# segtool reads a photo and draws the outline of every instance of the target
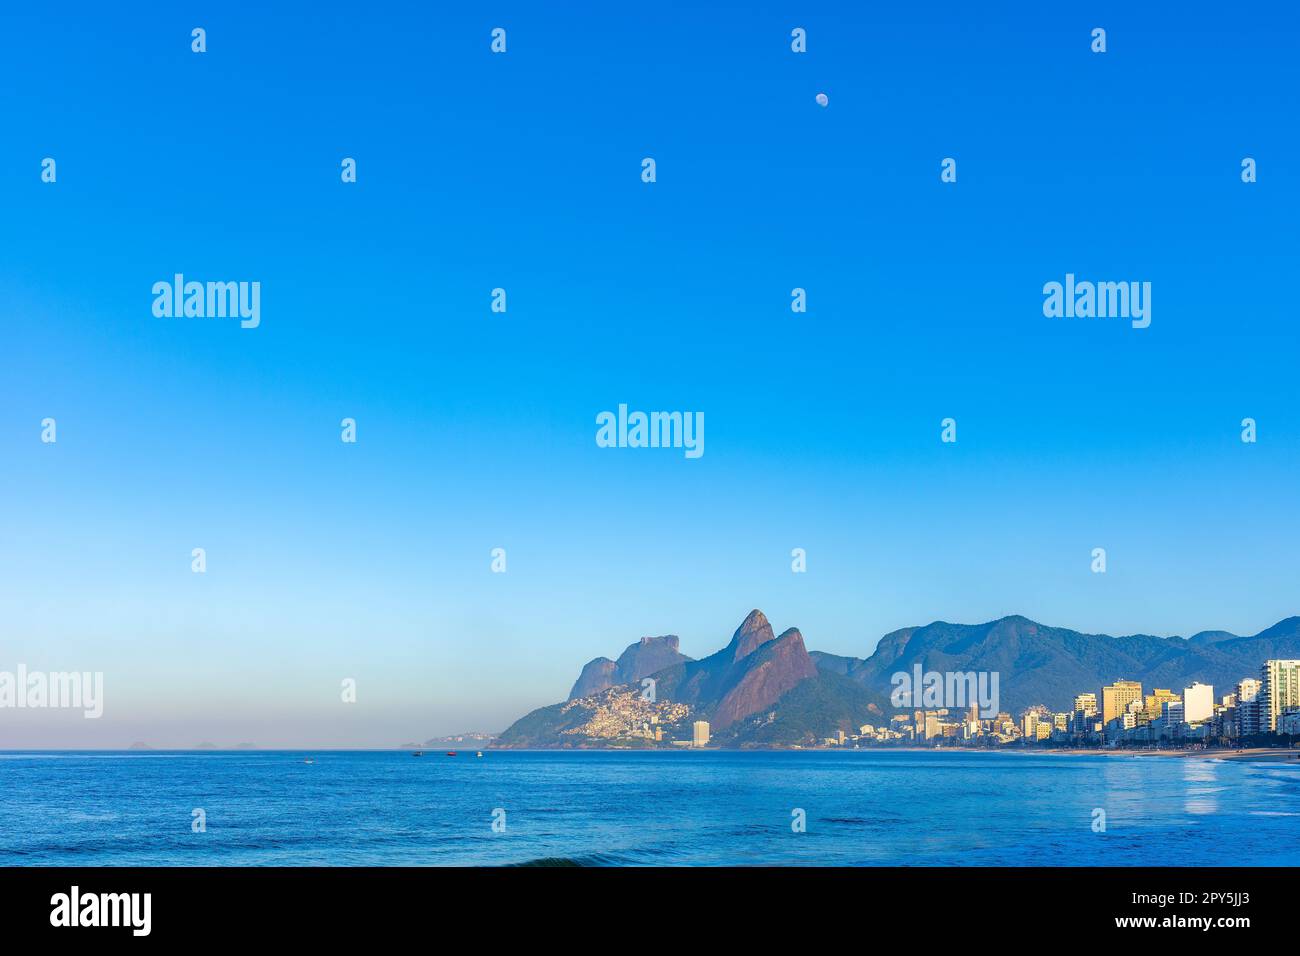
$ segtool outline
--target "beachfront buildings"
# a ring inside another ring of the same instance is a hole
[[[1235,736],[1250,736],[1260,732],[1260,704],[1259,695],[1263,684],[1261,680],[1247,677],[1238,683],[1235,698]]]
[[[1300,710],[1300,660],[1275,659],[1266,661],[1261,668],[1261,679],[1262,687],[1259,697],[1259,732],[1279,733],[1278,722],[1280,717],[1290,711]]]
[[[1130,703],[1142,700],[1142,685],[1138,682],[1127,680],[1120,680],[1102,688],[1102,717],[1103,723],[1107,724],[1128,712]]]
[[[981,717],[977,709],[913,709],[891,715],[879,724],[861,724],[855,733],[838,730],[821,740],[825,747],[854,747],[878,744],[987,747],[1042,744],[1065,747],[1128,746],[1149,747],[1203,747],[1229,744],[1272,734],[1300,736],[1300,660],[1269,660],[1262,665],[1260,678],[1244,678],[1218,701],[1213,686],[1196,680],[1180,694],[1168,688],[1154,688],[1147,694],[1139,681],[1119,680],[1100,689],[1100,693],[1086,692],[1073,696],[1073,710],[1054,714],[1045,704],[1034,704],[1019,712],[1018,720],[1004,710],[989,718]]]
[[[1090,734],[1094,733],[1099,723],[1097,719],[1097,695],[1093,693],[1084,693],[1074,697],[1069,729],[1072,737],[1078,739]]]
[[[708,745],[710,737],[710,725],[708,721],[698,720],[693,723],[692,746],[697,747],[704,747]]]
[[[1178,702],[1181,698],[1170,690],[1155,688],[1151,694],[1145,696],[1145,721],[1149,722],[1160,717],[1163,712],[1163,704],[1167,702]]]
[[[1205,722],[1213,717],[1215,710],[1213,687],[1196,681],[1192,686],[1185,689],[1183,696],[1183,719],[1186,723],[1195,725]]]

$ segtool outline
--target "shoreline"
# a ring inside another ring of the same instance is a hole
[[[1017,747],[994,748],[889,746],[865,748],[805,747],[726,748],[720,747],[684,748],[585,747],[559,748],[487,748],[502,753],[768,753],[816,753],[981,755],[988,754],[1011,756],[1061,756],[1127,758],[1141,758],[1146,757],[1281,763],[1300,766],[1300,748],[1215,748],[1200,750],[1164,749],[1160,750],[1082,748],[1042,748],[1024,749]]]
[[[1211,748],[1202,750],[1080,750],[1057,749],[1045,752],[1063,755],[1075,754],[1081,755],[1149,757],[1242,761],[1273,763],[1279,762],[1300,765],[1300,750],[1283,748]]]
[[[954,755],[971,754],[995,754],[1013,756],[1061,756],[1135,758],[1151,757],[1295,764],[1300,767],[1300,748],[1213,748],[1201,750],[1162,749],[1158,750],[1084,748],[1042,748],[1024,749],[1015,747],[997,748],[943,747],[934,748],[894,746],[890,747],[858,748],[680,748],[671,751],[664,748],[519,748],[519,752],[551,753],[580,752],[692,752],[743,753],[752,752],[775,753],[909,753]],[[516,748],[501,748],[502,753]]]
[[[864,748],[795,747],[734,748],[712,747],[695,748],[603,747],[541,748],[489,747],[465,749],[466,755],[480,748],[483,752],[510,753],[778,753],[940,754],[947,755],[994,754],[1012,756],[1059,756],[1129,758],[1172,758],[1290,764],[1300,767],[1300,748],[1214,748],[1197,750],[1163,749],[1043,748],[1004,747],[1000,748],[889,746]],[[270,754],[299,755],[338,753],[408,753],[409,748],[312,748],[308,749],[254,748],[231,749],[52,748],[38,749],[0,750],[0,755],[11,757],[49,755],[108,754],[127,754],[135,756],[226,755]]]

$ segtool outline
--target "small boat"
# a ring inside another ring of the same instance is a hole
[[[312,758],[306,758],[304,761],[305,764],[313,764],[313,762]]]
[[[417,750],[412,753],[412,757],[422,757],[425,753],[421,750]]]
[[[457,751],[447,751],[445,755],[449,757],[453,757],[457,756]]]
[[[482,758],[483,756],[483,752],[479,751],[475,753],[477,758]]]

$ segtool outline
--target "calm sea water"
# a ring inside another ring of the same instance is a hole
[[[419,760],[404,752],[316,753],[261,752],[0,754],[0,863],[63,865],[445,865],[573,862],[598,865],[840,864],[857,865],[1300,865],[1300,767],[1174,758],[894,752],[778,752],[530,753],[489,751],[481,758],[430,753]],[[206,811],[206,833],[192,833],[193,809]],[[806,813],[806,833],[791,832],[793,809]],[[492,832],[493,810],[505,809],[505,833]],[[1106,832],[1093,832],[1094,807],[1106,812]]]

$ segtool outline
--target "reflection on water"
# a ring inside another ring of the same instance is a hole
[[[1220,763],[1207,760],[1180,758],[1183,765],[1183,780],[1186,786],[1184,797],[1184,810],[1190,814],[1201,815],[1217,813],[1219,807],[1218,796],[1223,788],[1216,786]]]
[[[1146,812],[1147,792],[1151,783],[1151,772],[1150,761],[1144,759],[1102,758],[1104,765],[1101,777],[1104,785],[1103,802],[1098,805],[1106,811],[1108,828],[1129,826],[1140,823]]]

